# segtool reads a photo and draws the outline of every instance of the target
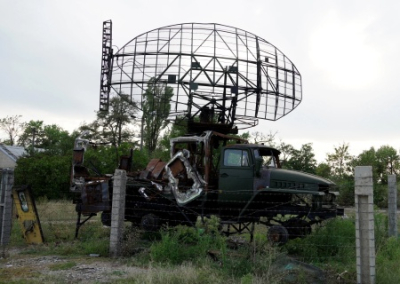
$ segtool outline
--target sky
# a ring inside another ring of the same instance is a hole
[[[248,130],[276,134],[276,138],[297,148],[306,143],[312,143],[317,160],[321,162],[341,144],[348,142],[351,154],[357,155],[371,147],[378,148],[383,145],[389,145],[400,151],[400,82],[398,69],[400,65],[400,2],[395,0],[367,1],[292,0],[198,1],[163,1],[159,0],[133,1],[90,1],[0,0],[0,118],[22,114],[22,121],[41,120],[46,124],[56,124],[71,132],[85,122],[94,121],[99,104],[102,22],[111,19],[113,23],[113,44],[120,47],[140,34],[163,26],[188,22],[215,23],[236,27],[250,32],[273,44],[293,62],[302,75],[303,91],[303,102],[291,113],[277,121],[260,121],[258,127]],[[0,139],[6,138],[5,133],[0,133]]]

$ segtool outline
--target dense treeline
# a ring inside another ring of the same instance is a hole
[[[173,125],[166,129],[167,123],[161,123],[156,119],[143,121],[144,140],[140,138],[140,130],[135,131],[131,128],[135,122],[132,118],[135,114],[135,106],[122,98],[113,98],[111,102],[110,113],[99,112],[93,122],[81,125],[77,130],[71,133],[54,124],[48,126],[42,121],[21,122],[22,116],[17,115],[0,119],[0,129],[6,134],[8,138],[0,142],[9,145],[17,145],[25,147],[27,154],[18,160],[16,171],[16,182],[20,184],[30,184],[37,196],[45,196],[52,199],[68,196],[72,157],[72,151],[75,139],[83,132],[87,133],[84,137],[94,143],[85,153],[85,164],[94,175],[99,174],[113,173],[118,164],[119,156],[129,154],[129,149],[133,148],[134,170],[143,169],[151,157],[156,157],[169,160],[169,139],[184,134],[184,127]],[[265,134],[258,132],[247,132],[240,135],[253,143],[264,143],[278,148],[281,152],[281,163],[283,168],[302,171],[328,178],[334,181],[338,186],[339,195],[338,202],[343,205],[352,205],[354,201],[354,167],[368,165],[373,167],[374,191],[374,200],[377,205],[383,207],[387,205],[387,175],[392,174],[398,174],[400,170],[400,157],[396,149],[388,145],[376,149],[372,147],[356,156],[349,155],[349,144],[343,143],[327,153],[327,159],[321,163],[317,163],[311,143],[304,144],[298,149],[275,138],[275,134]],[[146,129],[159,128],[154,132],[156,137],[146,134]]]

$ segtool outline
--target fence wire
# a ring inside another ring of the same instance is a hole
[[[175,253],[169,252],[171,260],[164,256],[167,261],[174,261],[178,251],[188,251],[202,245],[204,256],[217,265],[250,260],[254,265],[258,261],[266,261],[266,254],[277,264],[282,257],[323,268],[338,266],[342,263],[351,264],[346,270],[354,274],[356,267],[356,207],[346,207],[343,216],[327,215],[328,206],[322,203],[316,206],[311,198],[306,196],[294,196],[287,198],[287,202],[281,202],[282,194],[270,193],[270,199],[256,200],[244,210],[248,204],[242,197],[254,193],[250,191],[233,192],[212,201],[198,199],[195,204],[180,206],[160,194],[146,197],[139,195],[137,191],[126,191],[125,213],[125,231],[121,239],[124,257],[136,257],[138,253],[144,251],[150,254],[152,258],[157,259],[156,251],[162,245],[166,246],[167,239],[176,241],[176,246],[169,246]],[[78,242],[92,245],[92,249],[81,249],[88,254],[100,252],[104,255],[108,252],[111,218],[111,211],[92,213],[82,211],[81,222],[88,218],[79,228],[78,240],[75,239],[78,217],[80,194],[76,193],[75,205],[70,199],[58,200],[49,200],[43,197],[36,198],[36,203],[41,225],[47,244],[69,243],[79,248]],[[377,253],[386,245],[387,233],[387,218],[385,210],[376,210],[374,219],[376,246]],[[14,207],[13,226],[8,228],[11,232],[11,239],[7,247],[26,246],[23,237],[23,230],[17,221]],[[288,235],[285,243],[271,243],[270,228],[284,227]],[[182,253],[183,261],[191,261]],[[359,210],[359,214],[372,212]],[[198,257],[202,254],[197,250]],[[369,229],[360,228],[361,231]],[[193,258],[192,254],[186,254]]]

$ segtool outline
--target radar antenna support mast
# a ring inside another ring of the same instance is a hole
[[[110,91],[112,75],[113,52],[112,47],[112,21],[108,20],[103,22],[102,43],[102,55],[101,66],[100,89],[100,98],[99,111],[109,111],[109,105]]]

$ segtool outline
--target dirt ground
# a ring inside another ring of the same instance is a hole
[[[96,256],[78,257],[80,258],[53,256],[34,256],[19,254],[16,250],[6,251],[6,257],[0,259],[0,283],[9,283],[14,281],[20,283],[29,283],[33,282],[40,283],[111,283],[118,279],[122,279],[134,276],[140,273],[145,273],[146,269],[139,268],[125,265],[118,260]]]

